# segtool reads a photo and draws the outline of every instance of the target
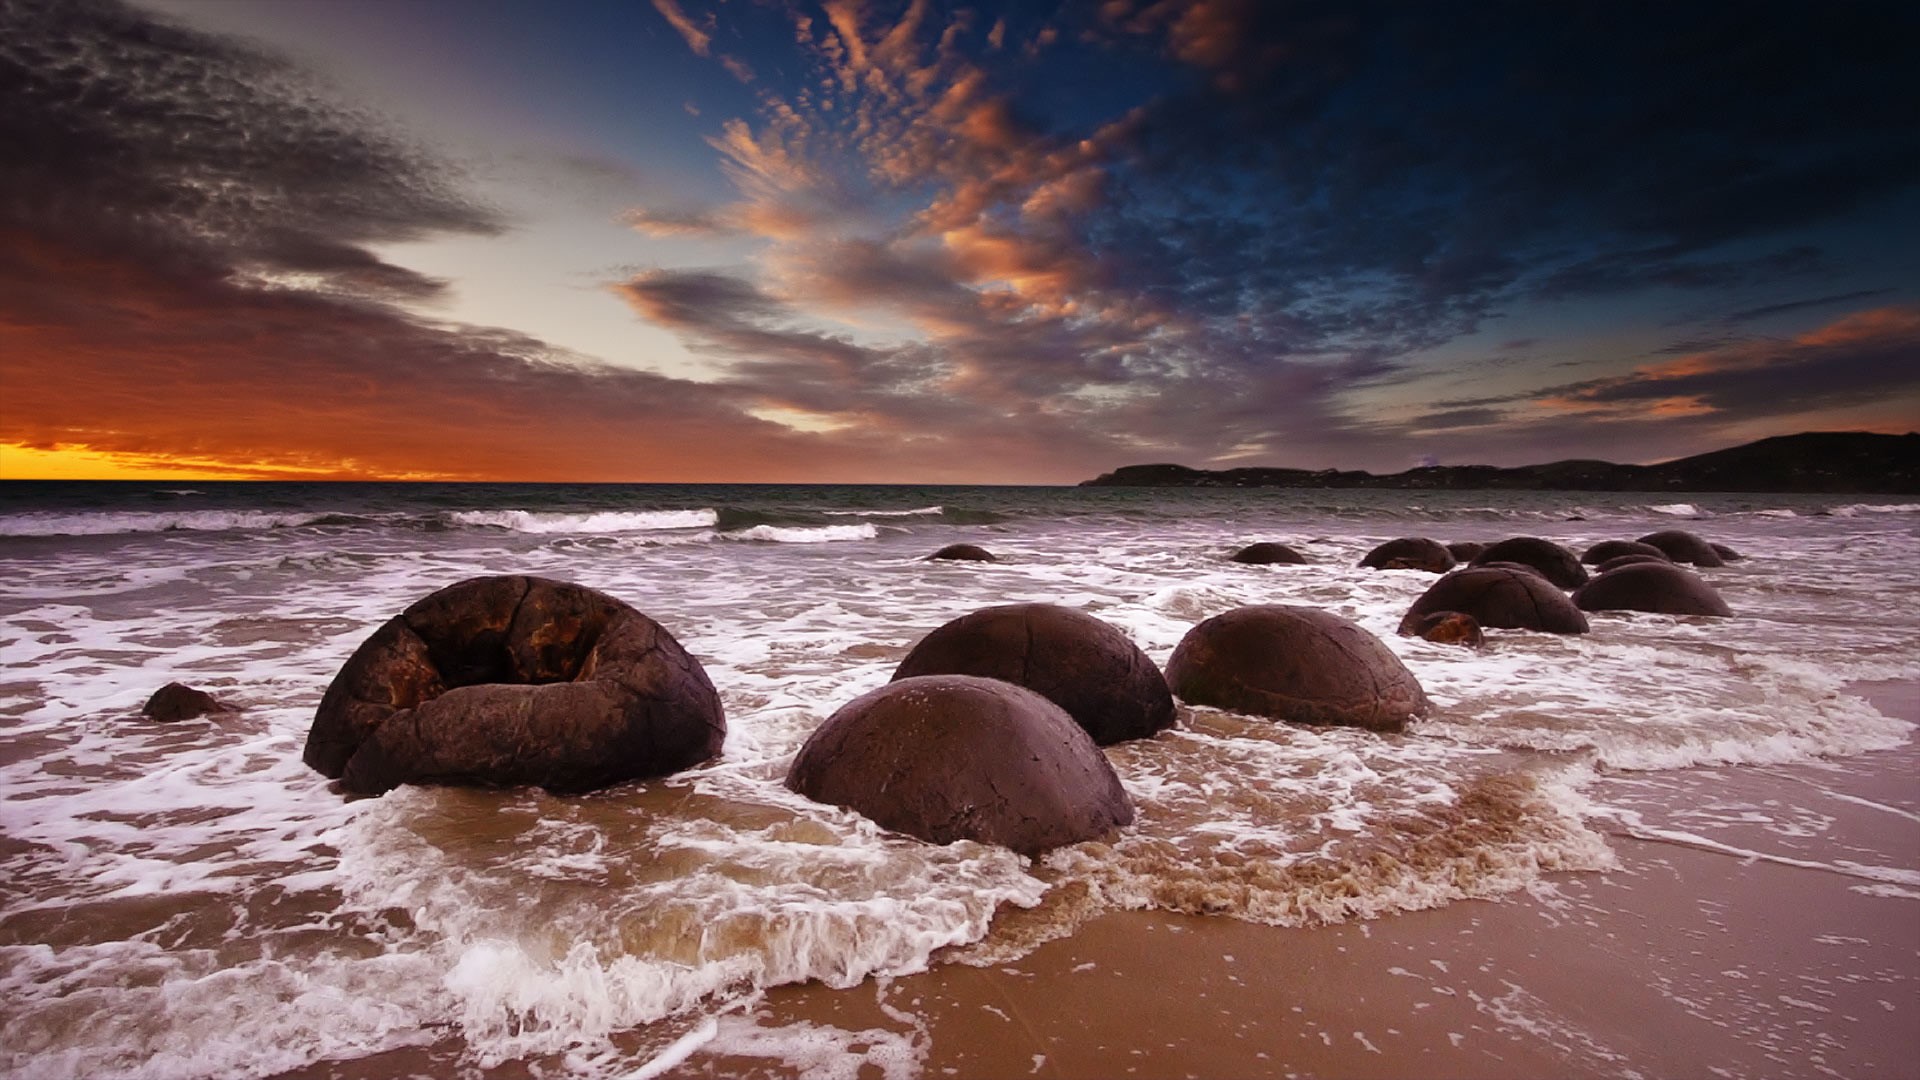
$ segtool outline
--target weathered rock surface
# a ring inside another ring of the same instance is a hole
[[[1476,541],[1456,541],[1446,545],[1448,552],[1458,562],[1470,562],[1485,550],[1489,545],[1485,543]]]
[[[1456,560],[1445,545],[1429,538],[1400,538],[1385,542],[1371,550],[1360,562],[1361,567],[1386,569],[1391,568],[1424,570],[1441,574],[1454,567]]]
[[[337,672],[316,713],[303,756],[306,763],[355,794],[379,794],[403,783],[536,785],[558,792],[577,792],[676,771],[716,756],[724,743],[725,721],[718,697],[700,665],[665,629],[628,605],[597,590],[537,577],[495,576],[472,579],[435,591],[377,629]]]
[[[986,549],[972,544],[958,543],[945,546],[928,556],[924,561],[945,560],[981,562],[993,563],[998,561],[996,556]]]
[[[1587,581],[1589,575],[1576,556],[1567,548],[1546,539],[1534,537],[1514,537],[1496,543],[1485,549],[1470,562],[1473,567],[1481,567],[1491,563],[1508,562],[1524,564],[1535,568],[1549,581],[1563,589],[1575,588]]]
[[[1259,542],[1244,547],[1230,557],[1233,562],[1254,565],[1290,564],[1303,564],[1307,562],[1304,556],[1286,544],[1275,542]]]
[[[1417,679],[1381,641],[1351,621],[1317,609],[1279,605],[1241,607],[1204,621],[1184,635],[1169,662],[1167,676],[1172,689],[1186,702],[1304,724],[1352,726],[1387,732],[1401,731],[1409,719],[1425,715],[1430,705]]]
[[[1675,563],[1687,563],[1702,567],[1713,568],[1724,566],[1724,561],[1708,542],[1690,531],[1674,529],[1656,532],[1639,538],[1639,542],[1649,545],[1659,550]]]
[[[1646,562],[1622,566],[1602,574],[1572,594],[1572,601],[1584,611],[1628,610],[1679,615],[1731,616],[1733,612],[1712,586],[1690,571],[1667,562]]]
[[[208,693],[178,682],[170,682],[155,692],[142,707],[142,715],[161,721],[177,721],[231,710]]]
[[[1102,620],[1076,610],[1050,604],[1030,603],[984,608],[943,625],[918,642],[893,674],[894,681],[921,676],[955,674],[999,679],[1035,691],[1065,710],[1100,745],[1149,736],[1173,724],[1175,712],[1171,694],[1159,669],[1124,633]]]
[[[786,787],[816,801],[853,809],[884,827],[941,845],[964,839],[1003,845],[1028,856],[1102,836],[1133,821],[1133,808],[1114,771],[1090,736],[1063,710],[1035,692],[997,680],[964,675],[937,675],[901,679],[853,700],[835,712],[803,745],[787,774]]]
[[[1642,563],[1656,563],[1674,565],[1664,554],[1640,554],[1631,553],[1614,556],[1593,567],[1596,574],[1605,574],[1622,566]]]
[[[1482,629],[1472,616],[1457,611],[1439,611],[1402,622],[1399,632],[1406,636],[1416,636],[1432,642],[1450,644],[1458,644],[1473,648],[1483,647],[1485,641]]]
[[[1663,561],[1668,561],[1665,553],[1656,547],[1636,541],[1616,540],[1605,540],[1590,546],[1580,557],[1581,562],[1590,565],[1599,564],[1623,555],[1648,555]]]
[[[1401,626],[1416,625],[1419,619],[1436,612],[1457,611],[1471,616],[1484,628],[1535,630],[1556,633],[1588,633],[1588,620],[1569,598],[1538,573],[1505,567],[1476,567],[1456,571],[1441,578],[1411,605]]]

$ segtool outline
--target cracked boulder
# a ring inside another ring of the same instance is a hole
[[[1175,714],[1171,694],[1159,669],[1124,633],[1104,621],[1076,610],[1042,602],[986,607],[941,626],[916,644],[894,673],[894,680],[930,675],[957,674],[999,679],[1035,691],[1064,710],[1101,745],[1150,736],[1172,725]]]
[[[1573,589],[1585,583],[1589,575],[1572,551],[1552,541],[1536,537],[1514,537],[1496,543],[1486,548],[1471,561],[1471,567],[1481,567],[1495,563],[1516,563],[1532,567],[1553,584],[1563,589]]]
[[[316,712],[302,759],[355,794],[381,794],[405,782],[497,786],[535,785],[560,793],[580,792],[677,771],[718,755],[726,724],[718,697],[700,665],[664,628],[622,601],[582,586],[527,575],[473,578],[431,593],[377,629],[338,671]]]
[[[1064,710],[1033,691],[998,680],[965,675],[933,675],[899,679],[842,706],[805,741],[786,776],[786,787],[815,801],[854,810],[886,828],[940,845],[966,840],[1002,845],[1031,857],[1063,845],[1099,838],[1133,821],[1133,807],[1110,764],[1089,736]]]
[[[1173,690],[1183,701],[1302,724],[1351,726],[1386,732],[1401,731],[1410,719],[1426,715],[1430,704],[1417,679],[1381,641],[1348,619],[1311,608],[1277,605],[1239,607],[1200,623],[1185,635],[1170,659],[1166,675]]]
[[[1697,575],[1677,565],[1662,561],[1624,565],[1603,573],[1572,594],[1572,600],[1581,610],[1590,612],[1621,610],[1677,615],[1732,616],[1732,611],[1714,588]]]
[[[1519,629],[1571,634],[1588,632],[1588,620],[1567,596],[1537,572],[1519,567],[1481,566],[1456,571],[1440,578],[1412,604],[1402,621],[1402,631],[1432,613],[1453,610],[1470,616],[1484,628]]]

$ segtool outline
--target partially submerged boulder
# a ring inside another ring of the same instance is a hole
[[[958,674],[998,679],[1033,690],[1065,710],[1100,746],[1151,735],[1173,724],[1175,712],[1171,694],[1159,669],[1126,635],[1106,622],[1079,611],[1051,604],[1027,603],[984,608],[943,625],[918,642],[893,674],[894,681],[928,675]]]
[[[1507,562],[1524,564],[1535,568],[1549,581],[1563,589],[1570,589],[1586,583],[1588,573],[1570,550],[1552,541],[1536,537],[1514,537],[1494,544],[1484,550],[1470,562],[1473,567],[1482,567],[1490,563]]]
[[[1730,562],[1743,560],[1745,556],[1729,546],[1716,542],[1709,542],[1710,549],[1725,562]]]
[[[1454,611],[1472,616],[1482,627],[1532,630],[1556,633],[1587,633],[1590,627],[1585,616],[1565,594],[1536,572],[1506,567],[1482,566],[1455,571],[1438,580],[1412,604],[1401,626],[1417,625],[1420,619],[1435,612]]]
[[[989,551],[976,545],[964,543],[957,543],[948,545],[925,557],[925,561],[943,560],[981,562],[991,563],[999,560]]]
[[[1628,610],[1678,615],[1732,616],[1732,610],[1711,586],[1694,573],[1671,563],[1651,561],[1619,567],[1600,575],[1572,595],[1573,602],[1584,611]]]
[[[1304,556],[1286,544],[1275,542],[1258,542],[1242,548],[1229,557],[1233,562],[1254,565],[1293,564],[1303,564],[1307,562]]]
[[[1446,546],[1434,540],[1421,537],[1411,537],[1391,540],[1377,546],[1364,556],[1359,565],[1365,568],[1394,569],[1414,569],[1442,573],[1453,568],[1456,561]]]
[[[1599,564],[1624,555],[1642,555],[1651,556],[1662,561],[1668,561],[1665,553],[1656,547],[1636,541],[1616,540],[1604,540],[1591,546],[1579,557],[1581,562],[1590,565]]]
[[[1471,541],[1456,541],[1446,545],[1449,554],[1458,562],[1470,562],[1485,550],[1489,545],[1483,542]]]
[[[1417,679],[1383,643],[1353,622],[1327,612],[1296,606],[1260,605],[1237,608],[1202,622],[1185,635],[1168,663],[1167,677],[1175,693],[1187,702],[1303,724],[1351,726],[1386,732],[1401,731],[1410,719],[1425,715],[1430,705]]]
[[[564,793],[598,789],[627,780],[669,774],[718,755],[726,726],[717,694],[698,662],[662,627],[627,604],[591,588],[537,577],[494,576],[470,579],[429,594],[377,629],[346,662],[327,689],[310,730],[304,755],[306,763],[355,794],[381,794],[404,782],[502,786],[529,784]]]
[[[1133,821],[1133,806],[1103,753],[1065,711],[1032,691],[1001,681],[962,674],[902,678],[842,706],[804,742],[786,777],[786,787],[813,800],[852,809],[884,827],[938,844],[969,840],[1002,845],[1032,857],[1059,846],[1098,838]]]
[[[1695,534],[1685,530],[1674,529],[1656,532],[1639,538],[1639,542],[1650,545],[1659,550],[1675,563],[1687,563],[1703,567],[1714,568],[1724,566],[1724,560],[1707,541]]]
[[[1417,636],[1434,643],[1457,644],[1473,648],[1483,647],[1485,641],[1482,628],[1472,616],[1456,611],[1436,611],[1417,618],[1405,620],[1398,629],[1403,636]]]
[[[1673,565],[1665,555],[1657,553],[1649,554],[1630,553],[1614,556],[1593,567],[1596,574],[1604,574],[1623,566],[1644,563],[1655,563]]]
[[[189,719],[205,715],[232,711],[208,693],[178,682],[170,682],[151,695],[141,710],[142,715],[155,720],[167,722]]]

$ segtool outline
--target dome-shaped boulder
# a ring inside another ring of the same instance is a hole
[[[963,675],[939,675],[899,679],[841,707],[806,740],[789,770],[785,786],[813,800],[854,810],[884,827],[942,845],[965,839],[1002,845],[1028,856],[1103,836],[1133,820],[1133,807],[1110,764],[1088,734],[1059,707],[1030,690],[997,680]]]
[[[1660,549],[1637,541],[1615,540],[1605,540],[1592,545],[1581,555],[1580,560],[1584,564],[1595,565],[1623,555],[1647,555],[1666,562],[1667,557]]]
[[[1745,556],[1729,546],[1716,542],[1709,542],[1709,546],[1713,552],[1721,558],[1723,562],[1731,562],[1743,560]]]
[[[1456,571],[1441,578],[1414,602],[1403,620],[1402,627],[1417,624],[1419,619],[1436,612],[1457,611],[1471,616],[1484,628],[1535,630],[1554,633],[1585,633],[1590,629],[1586,617],[1569,598],[1536,572],[1504,567],[1476,567]]]
[[[1375,546],[1360,562],[1360,567],[1386,569],[1414,569],[1442,573],[1454,567],[1456,560],[1444,545],[1427,538],[1400,538]]]
[[[1485,543],[1476,541],[1456,541],[1446,545],[1449,554],[1459,563],[1470,562],[1485,550],[1489,545]]]
[[[1622,566],[1600,575],[1572,595],[1573,603],[1588,612],[1623,610],[1679,615],[1732,616],[1732,610],[1711,586],[1694,573],[1668,562],[1646,562]]]
[[[1308,561],[1298,552],[1286,544],[1275,542],[1258,542],[1244,547],[1234,553],[1230,558],[1233,562],[1252,565],[1297,564],[1304,564]]]
[[[1535,537],[1515,537],[1490,545],[1470,562],[1473,567],[1483,567],[1490,563],[1509,562],[1524,564],[1535,568],[1551,583],[1563,589],[1575,588],[1587,581],[1588,573],[1569,549],[1551,541]]]
[[[1605,574],[1622,566],[1643,563],[1656,563],[1673,565],[1665,555],[1656,552],[1655,554],[1644,554],[1632,553],[1617,555],[1605,560],[1594,567],[1595,574]]]
[[[1234,609],[1200,623],[1185,635],[1168,663],[1167,677],[1172,688],[1185,702],[1304,724],[1350,726],[1388,732],[1401,731],[1409,719],[1425,715],[1430,705],[1417,679],[1383,643],[1353,622],[1327,612],[1297,606],[1259,605]]]
[[[984,608],[941,626],[916,644],[894,673],[894,680],[931,675],[959,674],[998,679],[1033,690],[1065,710],[1100,745],[1149,736],[1173,724],[1175,712],[1171,694],[1159,669],[1124,633],[1109,624],[1083,612],[1051,604],[1029,603]]]
[[[375,631],[336,674],[316,712],[303,755],[307,764],[355,794],[379,794],[403,783],[536,785],[562,793],[597,789],[628,780],[666,774],[713,758],[724,744],[725,720],[718,697],[700,665],[657,623],[614,597],[577,585],[524,575],[473,578],[429,594]]]
[[[1709,568],[1716,568],[1724,565],[1724,561],[1708,542],[1690,531],[1674,529],[1656,532],[1639,538],[1639,542],[1653,546],[1675,563],[1686,563]]]
[[[1485,639],[1481,627],[1472,616],[1456,611],[1436,611],[1417,618],[1404,620],[1398,631],[1405,636],[1416,636],[1435,643],[1458,644],[1473,648],[1483,647]]]
[[[989,551],[976,545],[964,543],[957,543],[948,545],[925,557],[925,561],[945,560],[993,563],[998,561],[996,556]]]
[[[142,715],[152,719],[168,722],[233,711],[208,693],[178,682],[170,682],[151,695],[141,710]]]

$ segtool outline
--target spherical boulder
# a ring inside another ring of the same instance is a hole
[[[1297,606],[1259,605],[1234,609],[1200,623],[1185,635],[1169,661],[1167,676],[1172,689],[1186,702],[1304,724],[1351,726],[1386,732],[1402,731],[1409,719],[1426,715],[1430,705],[1417,679],[1383,643],[1353,622],[1327,612]]]
[[[1642,555],[1651,556],[1662,561],[1667,561],[1666,555],[1658,548],[1635,541],[1615,540],[1605,540],[1590,546],[1580,557],[1581,562],[1590,565],[1599,564],[1623,555]]]
[[[1587,572],[1572,552],[1557,543],[1537,537],[1514,537],[1494,544],[1484,550],[1470,562],[1472,567],[1482,567],[1490,563],[1503,562],[1521,563],[1536,568],[1546,579],[1562,589],[1571,589],[1585,583],[1588,578]]]
[[[1676,615],[1732,616],[1732,610],[1709,584],[1689,571],[1669,562],[1643,562],[1619,567],[1600,575],[1572,594],[1572,601],[1585,612],[1627,610]]]
[[[373,632],[337,673],[317,709],[303,756],[307,764],[355,794],[381,794],[403,783],[537,785],[561,793],[593,790],[631,779],[663,775],[715,757],[722,747],[726,728],[720,701],[702,668],[665,629],[625,603],[591,588],[537,577],[497,576],[469,579],[426,596]]]
[[[1483,647],[1485,641],[1481,626],[1470,615],[1453,611],[1436,611],[1417,618],[1404,621],[1398,631],[1404,636],[1416,636],[1435,643],[1458,644],[1473,648]]]
[[[1434,612],[1455,611],[1470,615],[1483,627],[1573,634],[1589,632],[1587,617],[1559,590],[1538,573],[1514,568],[1489,566],[1459,570],[1442,577],[1415,601],[1404,617],[1402,627],[1417,623],[1419,619]]]
[[[142,707],[141,714],[151,719],[168,722],[193,718],[205,715],[230,711],[226,706],[206,692],[178,682],[170,682],[155,692]]]
[[[1133,807],[1110,764],[1090,736],[1059,707],[1030,690],[997,680],[963,674],[902,678],[842,706],[806,740],[787,773],[786,787],[812,800],[854,810],[886,828],[941,845],[964,839],[1002,845],[1032,857],[1062,845],[1099,838],[1133,821]]]
[[[1275,542],[1258,542],[1242,548],[1229,557],[1232,562],[1254,565],[1292,564],[1303,564],[1307,562],[1306,558],[1286,544]]]
[[[999,560],[987,549],[971,544],[957,543],[948,545],[925,557],[925,561],[943,560],[981,562],[991,563]]]
[[[1709,542],[1709,548],[1725,562],[1742,561],[1746,557],[1729,546],[1716,542]]]
[[[1388,541],[1372,549],[1358,564],[1364,568],[1399,569],[1414,569],[1443,573],[1452,568],[1457,562],[1446,546],[1427,538],[1402,538]]]
[[[1676,529],[1656,532],[1639,538],[1639,542],[1653,546],[1675,563],[1687,563],[1703,567],[1716,568],[1724,565],[1724,560],[1707,541],[1689,531]]]
[[[998,679],[1033,690],[1065,710],[1100,745],[1149,736],[1174,724],[1175,712],[1171,694],[1159,669],[1124,633],[1096,617],[1054,604],[1025,603],[984,608],[943,625],[917,643],[894,672],[894,681],[921,676],[955,674]]]
[[[1629,553],[1612,557],[1593,567],[1596,574],[1604,574],[1622,566],[1643,563],[1656,563],[1673,565],[1664,554],[1645,554]]]
[[[1446,545],[1448,552],[1458,562],[1470,562],[1485,550],[1489,545],[1483,542],[1471,541],[1456,541]]]

